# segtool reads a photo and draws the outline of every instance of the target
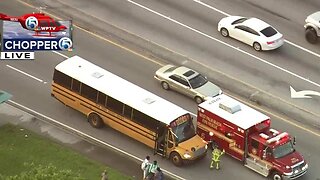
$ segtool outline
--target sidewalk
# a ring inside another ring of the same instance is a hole
[[[135,179],[142,179],[142,172],[140,168],[140,162],[139,162],[106,147],[99,146],[82,139],[82,138],[66,131],[58,128],[50,124],[37,119],[33,116],[14,107],[5,103],[0,105],[0,126],[9,123],[23,127],[43,136],[47,137],[52,140],[56,141],[92,159],[112,168],[116,169],[121,172]]]

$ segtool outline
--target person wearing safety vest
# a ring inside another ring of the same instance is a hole
[[[148,165],[148,170],[146,179],[148,180],[152,180],[153,179],[155,174],[156,174],[157,170],[158,166],[159,167],[157,163],[157,161],[153,161],[153,163]]]
[[[225,152],[224,148],[222,152],[220,149],[216,148],[212,151],[212,160],[210,165],[210,169],[212,169],[214,165],[215,162],[216,166],[217,171],[218,170],[220,169],[219,165],[220,161],[220,158]]]

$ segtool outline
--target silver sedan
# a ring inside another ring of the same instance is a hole
[[[207,80],[207,78],[195,71],[186,67],[182,66],[178,67],[169,64],[163,67],[156,71],[154,78],[160,81],[161,85],[163,89],[167,90],[171,89],[186,95],[193,98],[199,104],[205,100],[209,97],[213,97],[217,95],[222,94],[222,90],[217,86],[211,82]]]

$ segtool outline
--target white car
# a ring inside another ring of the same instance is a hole
[[[320,11],[318,11],[308,16],[305,21],[307,23],[304,25],[305,29],[305,36],[308,42],[312,43],[313,44],[317,43],[317,41],[320,36]]]
[[[229,16],[229,17],[222,18],[218,24],[218,30],[222,36],[227,37],[229,36],[245,43],[253,47],[256,51],[265,50],[272,50],[278,48],[284,44],[284,40],[283,35],[274,28],[265,22],[256,18],[245,17],[237,16]]]

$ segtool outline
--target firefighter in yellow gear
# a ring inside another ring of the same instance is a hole
[[[212,160],[210,165],[210,169],[212,169],[214,165],[215,162],[216,166],[217,171],[218,170],[220,169],[219,165],[220,161],[220,158],[225,152],[224,148],[223,151],[222,151],[217,148],[215,148],[212,152]]]

